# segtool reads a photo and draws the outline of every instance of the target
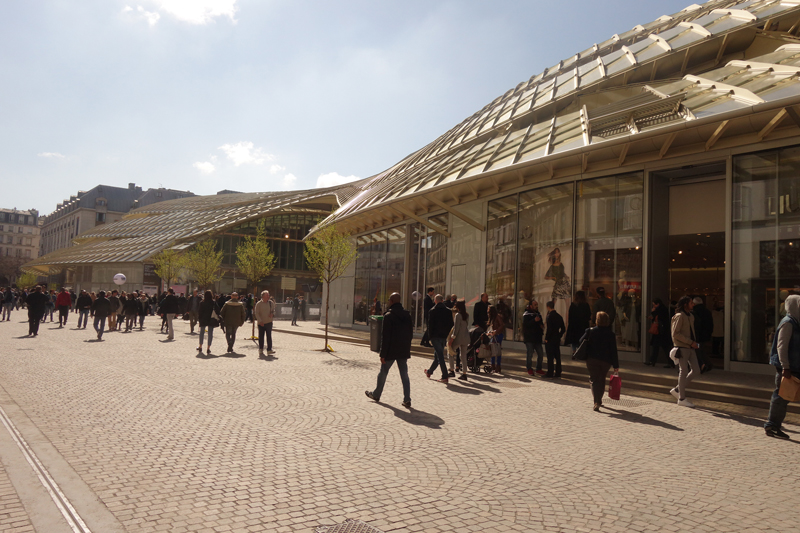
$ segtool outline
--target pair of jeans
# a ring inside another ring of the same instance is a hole
[[[605,388],[605,379],[611,367],[609,362],[593,358],[588,358],[586,361],[587,370],[589,371],[591,387],[593,398],[595,404],[601,404]]]
[[[389,370],[396,361],[400,375],[403,388],[404,400],[402,401],[409,403],[411,402],[410,393],[410,382],[408,374],[408,359],[398,359],[396,360],[387,360],[382,364],[378,375],[376,388],[373,392],[373,398],[376,402],[380,400]]]
[[[764,425],[765,428],[780,429],[787,413],[788,401],[780,397],[779,392],[780,386],[782,379],[782,371],[776,368],[775,388],[771,399],[768,418],[767,422]]]
[[[109,314],[108,319],[108,330],[111,331],[115,330],[117,327],[117,312],[113,312]]]
[[[679,399],[686,399],[686,390],[690,382],[700,373],[700,369],[695,350],[690,348],[679,348],[680,358],[678,358],[679,374],[678,387]]]
[[[10,303],[5,303],[3,304],[2,319],[5,320],[7,319],[10,320],[11,312],[13,308],[13,302],[8,302]]]
[[[264,341],[265,335],[267,342],[267,351],[272,351],[272,332],[273,324],[274,323],[270,322],[263,325],[258,325],[259,346],[259,350],[262,351],[264,350]]]
[[[294,310],[293,309],[292,316],[292,320],[291,325],[297,325],[298,311]]]
[[[525,342],[527,351],[526,358],[526,368],[532,371],[533,367],[533,362],[532,358],[534,350],[536,352],[537,356],[536,370],[542,370],[543,352],[542,343]]]
[[[490,364],[493,365],[501,366],[502,355],[498,355],[490,357]],[[494,336],[494,342],[501,347],[500,354],[502,351],[502,341],[504,337],[502,333]],[[490,345],[491,348],[491,342]]]
[[[440,366],[442,373],[442,379],[448,379],[448,373],[445,360],[444,351],[447,339],[445,338],[431,338],[431,342],[434,348],[434,359],[428,371],[429,376],[433,374],[437,366]]]
[[[170,340],[174,339],[174,334],[173,321],[175,317],[175,313],[165,313],[165,317],[167,325],[168,333],[168,339]]]
[[[90,310],[88,309],[80,309],[79,312],[78,323],[78,327],[80,328],[82,323],[83,327],[84,328],[85,328],[88,322],[88,318]]]
[[[59,315],[59,324],[62,325],[66,325],[70,309],[69,306],[60,306],[58,307]]]
[[[130,330],[135,326],[137,317],[136,315],[125,315],[125,319],[126,331]]]
[[[144,328],[143,327],[144,322],[145,318],[145,315],[139,315],[138,317],[138,321],[140,329]]]
[[[562,365],[560,347],[558,339],[554,339],[544,344],[548,362],[548,367],[546,375],[549,377],[559,377],[562,372]]]
[[[102,338],[103,333],[105,328],[106,318],[101,316],[95,315],[93,325],[94,323],[94,328],[98,334],[98,338]]]
[[[228,348],[232,350],[234,346],[236,335],[237,329],[238,331],[238,326],[229,326],[225,328],[225,334],[228,346]]]
[[[208,334],[208,347],[210,348],[213,338],[213,332],[215,328],[205,326],[201,326],[199,334],[199,346],[202,346],[205,334],[207,328]]]

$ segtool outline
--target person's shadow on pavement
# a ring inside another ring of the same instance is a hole
[[[444,420],[437,416],[411,407],[410,409],[399,409],[393,406],[379,402],[375,402],[376,404],[393,411],[394,415],[407,423],[428,427],[434,429],[440,429],[445,422]]]
[[[613,418],[617,418],[625,421],[655,426],[677,431],[684,431],[683,429],[668,423],[630,411],[608,407],[604,405],[601,409],[608,411],[614,411],[611,413],[606,412],[607,415]]]

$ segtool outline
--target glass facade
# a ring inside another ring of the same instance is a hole
[[[800,147],[737,156],[733,158],[732,223],[732,270],[731,361],[767,363],[776,326],[785,314],[784,301],[791,294],[800,294]]]
[[[425,245],[426,265],[426,279],[425,283],[426,287],[433,287],[436,294],[440,294],[445,295],[446,291],[447,254],[448,238],[444,235],[429,228],[425,228],[426,234]],[[429,218],[430,221],[447,230],[449,217],[447,213]]]
[[[585,291],[594,314],[599,297],[597,290],[602,286],[606,297],[612,299],[614,306],[613,327],[618,339],[618,348],[637,352],[640,348],[641,329],[643,234],[643,176],[640,172],[577,182],[577,201],[575,254],[575,289]]]
[[[406,237],[405,226],[393,228],[357,237],[358,256],[355,269],[353,323],[365,325],[370,315],[383,313],[387,310],[388,298],[393,292],[402,293]]]
[[[303,254],[304,246],[302,240],[320,219],[319,215],[305,214],[290,214],[264,218],[266,225],[266,233],[271,249],[276,257],[275,270],[281,270],[309,271]],[[225,232],[218,238],[223,254],[223,265],[234,267],[236,263],[236,251],[240,242],[247,237],[255,236],[259,220],[254,220],[242,224]]]

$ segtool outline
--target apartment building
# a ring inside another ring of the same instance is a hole
[[[39,215],[37,209],[21,210],[0,208],[0,256],[18,258],[28,260],[38,257],[40,241]]]

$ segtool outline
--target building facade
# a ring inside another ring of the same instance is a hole
[[[37,210],[33,209],[25,211],[15,209],[8,209],[0,208],[0,285],[13,283],[21,271],[20,266],[38,257],[40,241],[40,219]]]
[[[99,185],[87,191],[82,191],[57,205],[56,210],[42,218],[41,256],[60,249],[72,246],[75,237],[98,226],[115,222],[134,209],[163,201],[194,196],[191,192],[160,188],[144,190],[131,182],[127,188]]]
[[[800,46],[795,35],[800,9],[795,2],[767,1],[711,1],[639,26],[562,61],[513,88],[416,153],[360,185],[362,192],[326,220],[354,234],[360,260],[331,289],[340,306],[331,312],[331,323],[346,327],[362,325],[375,297],[385,306],[390,292],[400,292],[422,331],[421,299],[427,287],[466,299],[469,310],[485,291],[493,304],[502,299],[513,309],[505,338],[519,343],[521,316],[527,301],[552,302],[564,318],[579,291],[594,305],[602,292],[614,302],[613,326],[623,359],[644,362],[650,354],[650,310],[656,297],[668,305],[685,294],[701,297],[715,319],[713,337],[707,349],[719,367],[738,371],[771,373],[767,355],[788,294],[800,294],[797,250],[800,245],[800,190],[797,186],[800,154]]]

